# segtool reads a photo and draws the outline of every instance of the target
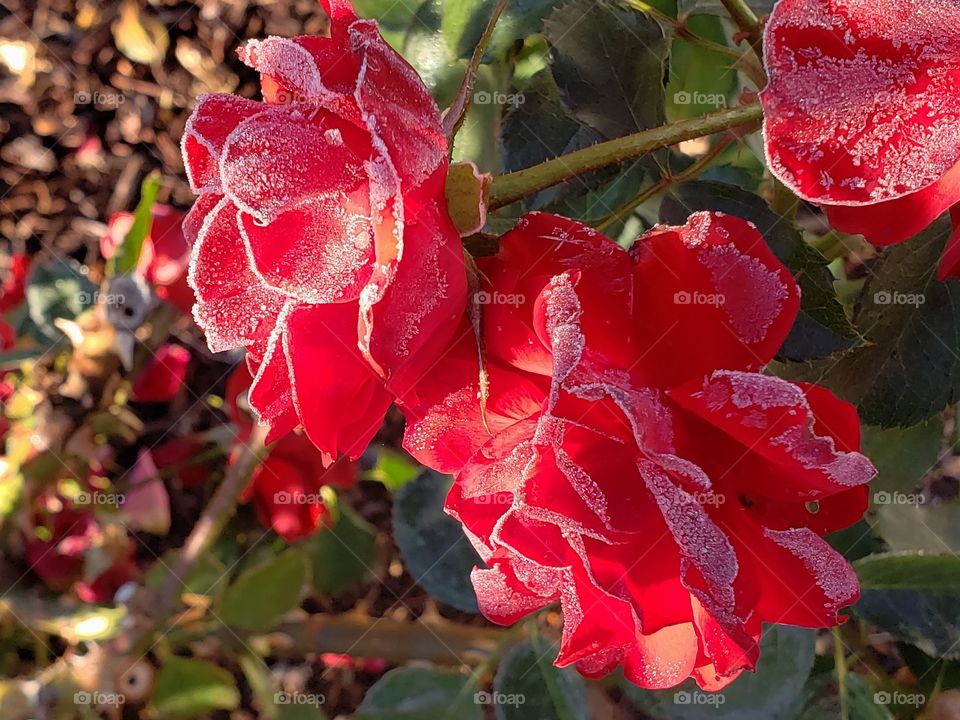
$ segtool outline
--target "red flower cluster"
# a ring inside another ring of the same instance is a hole
[[[859,452],[859,425],[854,409],[825,390],[759,374],[786,336],[798,310],[799,289],[752,225],[730,215],[698,213],[683,227],[661,227],[640,238],[629,254],[609,239],[571,220],[531,213],[502,238],[498,256],[478,260],[484,305],[480,344],[469,331],[433,371],[418,403],[404,406],[409,422],[405,446],[426,464],[457,474],[446,508],[459,520],[489,568],[473,571],[482,613],[496,622],[509,623],[552,602],[561,602],[565,623],[558,665],[574,665],[587,676],[600,676],[622,663],[629,680],[648,688],[669,687],[692,675],[705,689],[719,689],[756,662],[763,621],[814,627],[836,624],[838,611],[858,598],[858,583],[851,567],[820,536],[853,523],[864,513],[873,466]]]
[[[343,453],[356,458],[375,434],[392,399],[425,373],[446,342],[465,302],[466,286],[463,253],[443,201],[448,152],[437,106],[417,74],[381,37],[374,22],[358,19],[347,1],[323,0],[333,26],[329,37],[270,38],[246,43],[239,56],[261,73],[264,103],[227,95],[202,96],[183,136],[183,152],[189,181],[200,198],[183,224],[194,245],[189,278],[198,298],[194,313],[213,351],[245,347],[256,371],[249,401],[262,423],[272,426],[271,440],[300,425],[331,462]]]
[[[344,456],[328,467],[324,467],[324,456],[305,436],[295,431],[285,435],[273,445],[264,461],[255,468],[242,499],[254,502],[259,520],[264,526],[272,529],[289,542],[311,535],[322,527],[328,518],[328,512],[320,491],[326,484],[348,489],[356,482],[357,465]],[[240,365],[228,380],[227,395],[230,417],[240,430],[241,439],[248,437],[252,429],[252,423],[245,409],[252,378],[246,367]]]
[[[288,506],[277,498],[315,492],[331,479],[305,454],[305,437],[287,433],[301,425],[328,465],[343,454],[355,459],[371,439],[394,397],[409,419],[405,445],[425,465],[457,475],[447,503],[488,565],[473,574],[482,612],[503,624],[557,601],[566,619],[558,662],[596,677],[622,664],[629,679],[646,687],[669,687],[692,675],[704,688],[719,689],[756,662],[762,622],[830,626],[860,592],[852,568],[822,538],[862,517],[874,468],[859,450],[859,424],[853,408],[822,389],[760,374],[791,329],[799,307],[799,288],[750,223],[722,214],[697,213],[682,227],[660,227],[640,238],[630,252],[574,221],[534,212],[502,238],[497,256],[477,259],[477,291],[466,313],[467,268],[443,198],[448,152],[437,109],[418,76],[344,0],[323,0],[333,25],[329,36],[248,42],[240,57],[261,72],[264,104],[222,94],[203,97],[185,129],[183,148],[190,183],[201,196],[185,222],[186,235],[195,241],[189,277],[198,299],[195,315],[214,351],[245,347],[253,376],[248,403],[278,442],[248,491],[265,521],[290,540],[316,530],[323,518],[322,503]],[[891,142],[846,158],[849,178],[821,173],[808,126],[774,156],[778,172],[840,204],[891,200],[937,179],[926,165],[901,178],[851,176],[877,154],[908,158],[913,127],[875,131]],[[775,73],[764,103],[786,107]],[[771,144],[790,133],[774,120],[767,124]],[[805,21],[817,27],[838,21],[811,11]],[[809,174],[785,169],[809,162]],[[873,62],[877,78],[892,69]]]
[[[831,223],[840,230],[862,234],[874,244],[885,245],[901,242],[925,228],[946,210],[951,209],[956,229],[960,227],[960,44],[960,6],[952,0],[884,0],[875,4],[844,0],[779,0],[766,26],[765,61],[770,83],[760,95],[765,114],[764,131],[770,171],[801,197],[825,206]],[[941,264],[940,277],[960,276],[960,232],[955,231]]]

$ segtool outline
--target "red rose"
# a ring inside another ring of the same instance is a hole
[[[194,244],[190,281],[197,294],[196,316],[213,351],[245,346],[256,372],[249,402],[262,423],[271,425],[271,440],[300,425],[331,462],[342,453],[357,458],[375,433],[394,394],[403,394],[429,368],[462,311],[466,289],[463,254],[443,198],[448,153],[437,106],[413,69],[383,41],[374,22],[357,18],[348,2],[323,2],[332,19],[331,37],[270,38],[250,42],[239,52],[242,59],[261,73],[264,103],[227,95],[202,96],[182,138],[188,178],[200,197],[183,226]]]
[[[191,354],[185,347],[168,343],[160,347],[132,384],[131,399],[137,402],[146,402],[159,403],[172,401],[184,384]]]
[[[859,424],[853,407],[818,387],[798,385],[759,373],[786,336],[799,308],[799,288],[750,223],[724,214],[696,213],[684,227],[659,227],[640,238],[630,252],[573,220],[533,213],[502,239],[498,256],[478,260],[486,391],[481,393],[477,343],[465,321],[462,339],[431,373],[418,402],[403,406],[409,422],[405,446],[428,466],[457,473],[447,504],[489,567],[473,571],[481,612],[503,625],[559,600],[565,623],[557,665],[574,664],[586,676],[600,676],[621,663],[629,680],[648,688],[665,688],[693,676],[704,689],[719,689],[756,663],[762,622],[818,627],[836,623],[838,611],[858,598],[855,572],[820,536],[853,523],[864,513],[873,466],[859,451]]]
[[[143,276],[155,289],[159,297],[169,302],[183,312],[190,314],[194,302],[194,295],[187,282],[187,270],[189,263],[190,247],[181,227],[185,214],[168,205],[158,203],[153,206],[150,232],[144,241],[138,263],[138,269]],[[101,255],[107,259],[112,257],[135,221],[132,213],[120,212],[110,216],[107,232],[100,239]]]
[[[760,95],[765,114],[764,133],[770,171],[802,198],[825,205],[831,222],[839,230],[861,234],[877,245],[894,244],[915,235],[948,209],[954,208],[954,218],[960,217],[960,63],[960,5],[950,0],[902,0],[868,4],[847,0],[779,0],[766,26],[765,61],[770,83]],[[955,232],[940,267],[941,278],[960,273],[960,245]]]
[[[8,266],[0,283],[0,314],[4,313],[18,305],[24,300],[26,280],[29,271],[30,259],[26,254],[16,254],[10,257]]]
[[[324,455],[303,434],[292,432],[282,437],[271,446],[265,460],[254,469],[242,499],[254,502],[259,520],[263,525],[272,529],[289,542],[311,535],[323,526],[328,516],[327,508],[321,496],[321,489],[325,484],[347,489],[356,482],[357,465],[344,456],[326,468]],[[228,410],[231,418],[239,427],[241,439],[247,437],[253,426],[243,407],[252,379],[246,367],[241,365],[232,374],[227,383]]]

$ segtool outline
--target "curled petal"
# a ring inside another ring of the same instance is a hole
[[[194,111],[188,119],[181,141],[185,169],[192,191],[197,194],[212,192],[221,192],[219,162],[228,137],[239,123],[259,112],[263,108],[260,103],[231,95],[219,94],[208,94],[199,97]]]
[[[668,387],[719,368],[755,371],[770,361],[788,334],[799,308],[800,291],[790,273],[774,256],[753,224],[727,214],[695,212],[683,227],[657,227],[638,240],[631,251],[636,260],[633,328],[640,353],[634,375],[641,385]]]

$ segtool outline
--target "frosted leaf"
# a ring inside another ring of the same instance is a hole
[[[761,95],[764,110],[766,150],[771,172],[807,200],[853,205],[869,204],[901,197],[935,183],[960,160],[960,45],[960,6],[953,0],[889,0],[879,3],[866,0],[780,0],[766,25],[765,60],[770,82]]]
[[[764,528],[763,532],[765,536],[800,559],[814,577],[817,585],[828,599],[834,602],[833,609],[837,610],[852,602],[859,594],[859,583],[853,568],[824,540],[807,528],[780,530]]]

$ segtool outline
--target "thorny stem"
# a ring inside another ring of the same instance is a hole
[[[762,67],[753,56],[752,50],[743,53],[728,46],[697,35],[691,31],[684,20],[675,18],[659,10],[643,0],[626,0],[629,6],[655,19],[663,25],[670,27],[673,35],[684,42],[727,57],[733,60],[735,65],[739,65],[750,79],[754,81],[759,89],[765,84],[766,80]]]
[[[628,216],[637,208],[645,202],[659,193],[669,188],[672,184],[683,181],[697,175],[708,167],[733,141],[733,136],[727,136],[721,140],[704,155],[686,169],[674,174],[667,173],[657,182],[613,211],[596,225],[596,229],[603,231],[610,226]]]
[[[835,670],[837,678],[840,706],[841,720],[849,720],[849,712],[847,692],[847,673],[848,671],[844,655],[844,646],[840,627],[834,627],[832,631],[834,644],[834,652]]]
[[[642,156],[654,151],[685,141],[713,134],[734,128],[756,124],[762,119],[762,110],[758,102],[678,122],[603,142],[522,170],[498,176],[493,181],[489,205],[491,210],[503,207],[523,198],[587,172]]]
[[[721,0],[724,6],[733,21],[741,31],[746,35],[751,46],[759,59],[763,61],[763,38],[759,20],[756,14],[745,0]]]
[[[499,0],[493,11],[483,34],[473,52],[457,94],[451,106],[447,111],[443,119],[443,127],[448,141],[449,151],[452,155],[456,135],[462,126],[473,100],[473,88],[476,78],[477,71],[497,23],[510,0]]]
[[[234,451],[236,458],[201,515],[176,558],[164,582],[150,600],[149,615],[160,623],[165,622],[175,609],[177,600],[184,583],[196,561],[213,546],[235,509],[240,496],[247,484],[251,472],[263,453],[266,428],[255,426],[246,442],[237,442]]]

